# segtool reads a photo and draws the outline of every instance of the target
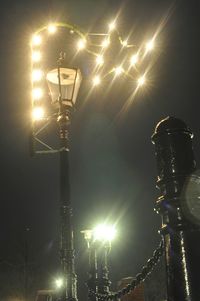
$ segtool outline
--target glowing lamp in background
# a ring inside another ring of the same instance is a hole
[[[61,99],[63,104],[71,107],[75,104],[80,86],[82,79],[80,69],[73,69],[61,67],[62,68],[57,68],[52,70],[47,73],[47,77],[46,77],[53,105],[54,104],[58,103],[59,99]]]
[[[92,234],[93,234],[93,238],[94,240],[103,241],[111,242],[116,236],[116,230],[114,226],[112,225],[101,224],[99,225],[93,229]]]
[[[55,283],[56,289],[61,289],[63,286],[64,282],[62,278],[59,278],[55,280]]]

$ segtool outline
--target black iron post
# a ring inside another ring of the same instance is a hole
[[[199,270],[197,267],[200,263],[194,259],[194,251],[198,246],[198,242],[200,239],[200,233],[198,228],[191,222],[187,219],[183,213],[181,204],[184,197],[183,192],[185,183],[196,168],[196,164],[193,153],[192,142],[193,134],[183,121],[172,117],[168,117],[157,124],[152,140],[155,145],[155,150],[157,163],[158,175],[157,186],[160,191],[160,195],[156,203],[157,212],[162,216],[162,225],[161,232],[164,238],[167,281],[167,301],[199,301]]]
[[[74,260],[74,246],[73,239],[72,216],[72,210],[70,198],[69,166],[69,132],[71,113],[69,109],[65,106],[61,106],[59,115],[58,120],[60,136],[60,216],[61,220],[60,229],[60,256],[62,273],[64,280],[64,290],[62,296],[62,301],[72,301],[77,300],[77,278],[75,273]]]
[[[110,287],[111,283],[109,279],[108,258],[108,254],[109,252],[111,247],[110,242],[104,242],[96,240],[90,240],[92,241],[88,242],[89,256],[89,278],[87,282],[88,288],[94,292],[102,294],[108,294],[110,290]],[[97,301],[98,299],[99,298],[89,292],[89,300],[92,301]]]
[[[100,293],[104,294],[108,294],[110,290],[111,281],[109,279],[108,259],[108,255],[111,247],[110,242],[105,242],[103,246],[101,246],[101,251],[100,266],[101,270],[100,271],[100,277],[98,283],[98,289]]]
[[[91,242],[88,244],[89,258],[89,278],[87,282],[88,288],[97,293],[98,291],[98,268],[97,253],[96,242]],[[98,300],[95,296],[91,296],[89,293],[89,300],[93,301],[97,301]]]

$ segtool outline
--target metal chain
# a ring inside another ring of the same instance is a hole
[[[89,296],[95,297],[102,301],[112,300],[116,300],[127,294],[131,291],[134,291],[135,288],[146,279],[147,276],[151,273],[153,269],[157,264],[162,256],[164,251],[164,244],[162,239],[157,249],[153,252],[153,256],[147,261],[146,265],[144,265],[140,273],[138,273],[131,283],[126,286],[119,291],[113,293],[105,294],[100,294],[95,292],[91,289],[89,287]]]

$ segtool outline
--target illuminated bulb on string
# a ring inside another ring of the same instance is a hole
[[[79,40],[77,46],[79,51],[80,50],[81,50],[85,48],[86,46],[86,40],[84,39],[80,39],[82,40]]]
[[[96,63],[99,65],[103,65],[104,61],[103,56],[102,55],[98,55],[96,58]]]
[[[109,26],[109,31],[113,31],[116,27],[116,25],[115,21],[114,21],[110,23]]]
[[[41,52],[39,51],[34,51],[32,54],[32,61],[35,62],[39,62],[41,59]]]
[[[41,99],[42,95],[43,97],[43,92],[41,88],[35,88],[34,90],[33,88],[32,95],[34,100],[38,100]]]
[[[127,40],[123,40],[125,41],[122,41],[122,46],[125,47],[128,45],[128,41]]]
[[[33,46],[37,46],[41,44],[42,40],[41,36],[39,35],[34,35],[32,38],[32,44]]]
[[[105,48],[109,46],[110,42],[109,38],[108,38],[104,40],[103,39],[102,46],[104,48]]]
[[[34,121],[42,119],[44,116],[44,111],[42,107],[36,107],[33,109],[32,116],[32,117]]]
[[[134,54],[131,58],[130,61],[131,65],[135,65],[138,61],[138,54]]]
[[[100,84],[101,80],[99,76],[100,75],[96,75],[93,79],[93,85],[96,86]]]
[[[138,82],[138,86],[140,86],[144,85],[144,84],[146,80],[145,81],[145,76],[144,75],[140,77],[137,82]]]
[[[51,34],[54,34],[56,32],[57,28],[54,24],[49,24],[48,28],[48,32]]]
[[[117,76],[121,74],[123,74],[121,73],[125,70],[120,66],[119,66],[114,69],[115,73]]]
[[[146,50],[147,52],[153,50],[154,46],[154,40],[153,39],[151,40],[146,43]]]
[[[36,69],[37,70],[33,70],[32,75],[32,80],[33,82],[37,82],[41,80],[43,76],[43,74],[42,70]]]

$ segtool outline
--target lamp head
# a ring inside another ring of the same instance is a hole
[[[59,98],[61,97],[62,101],[63,104],[72,107],[74,106],[78,95],[78,93],[82,79],[80,69],[71,68],[63,67],[58,67],[48,72],[46,77],[52,102],[54,104],[58,103]]]

